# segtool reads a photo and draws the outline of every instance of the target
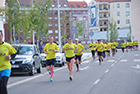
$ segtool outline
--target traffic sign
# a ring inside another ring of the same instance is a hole
[[[94,32],[90,32],[89,35],[92,36],[94,35]]]

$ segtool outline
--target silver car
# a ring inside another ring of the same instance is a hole
[[[12,73],[17,73],[26,72],[30,74],[28,75],[33,75],[35,74],[35,70],[37,70],[37,73],[41,73],[42,69],[41,57],[38,49],[36,45],[26,44],[15,44],[13,45],[12,45],[17,51],[16,57],[14,59],[10,60],[11,64]]]

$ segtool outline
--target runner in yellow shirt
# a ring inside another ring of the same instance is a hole
[[[116,50],[115,52],[116,48],[116,44],[113,39],[111,44],[112,54],[113,58],[114,57]]]
[[[110,45],[110,49],[111,49],[111,44],[109,40],[108,43],[109,47]],[[110,51],[108,52],[108,56],[110,56]]]
[[[121,46],[123,54],[124,53],[125,45],[124,41],[122,41]]]
[[[95,44],[93,40],[91,40],[91,42],[89,46],[90,49],[91,47],[91,51],[93,59],[94,61],[95,57],[96,47],[96,42]]]
[[[136,49],[137,50],[138,50],[139,44],[138,40],[135,41]]]
[[[103,57],[105,60],[106,54],[106,45],[104,41],[103,42],[104,47],[103,50]]]
[[[1,30],[0,33],[0,94],[8,94],[7,87],[8,80],[10,76],[11,72],[11,68],[10,59],[12,59],[16,56],[16,52],[17,52],[11,45],[7,43],[2,41],[3,37],[3,34]]]
[[[128,52],[129,43],[127,42],[125,42],[126,48],[126,52]]]
[[[116,53],[118,48],[118,44],[119,44],[117,40],[116,40],[115,44],[116,42]]]
[[[75,54],[75,58],[76,62],[77,71],[79,71],[79,64],[81,64],[81,58],[83,54],[84,47],[81,43],[81,42],[80,40],[78,44],[78,39],[76,39],[75,42],[76,46],[77,44],[78,50]],[[79,63],[78,61],[79,59]]]
[[[76,53],[78,49],[76,45],[72,43],[72,39],[70,37],[68,40],[68,44],[67,42],[63,47],[62,51],[66,51],[66,60],[68,68],[70,72],[70,77],[69,78],[71,82],[73,79],[73,75],[74,69],[73,69],[75,58],[74,60],[75,54]]]
[[[50,78],[51,83],[53,81],[53,77],[52,79],[54,73],[53,68],[54,70],[54,65],[56,61],[56,53],[60,51],[59,50],[58,46],[54,43],[53,42],[53,38],[51,35],[49,38],[49,43],[46,44],[44,48],[44,53],[47,54],[46,59],[46,68],[48,72],[49,70]]]
[[[107,59],[110,54],[110,52],[111,46],[109,42],[108,43],[107,41],[106,46],[107,57]]]
[[[98,40],[97,49],[98,56],[99,60],[99,65],[101,65],[101,61],[103,61],[102,55],[103,55],[104,44],[100,41],[102,40]]]
[[[132,52],[132,47],[133,45],[131,41],[129,41],[129,50],[130,48]]]

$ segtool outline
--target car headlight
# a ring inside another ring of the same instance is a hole
[[[32,59],[30,58],[26,58],[28,59],[23,60],[22,64],[26,64],[32,61]]]
[[[60,56],[56,56],[56,59],[60,59],[61,57]]]

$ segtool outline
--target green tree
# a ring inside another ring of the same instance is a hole
[[[83,33],[85,26],[84,21],[77,21],[76,23],[76,27],[78,27],[78,34],[77,32],[76,37],[84,35],[83,34]]]
[[[131,26],[129,26],[129,32],[127,33],[128,41],[131,41]]]
[[[117,39],[119,35],[116,22],[112,19],[110,25],[110,27],[107,31],[107,36],[106,34],[108,41],[109,39],[109,30],[110,32],[110,41],[114,40],[118,40]]]

